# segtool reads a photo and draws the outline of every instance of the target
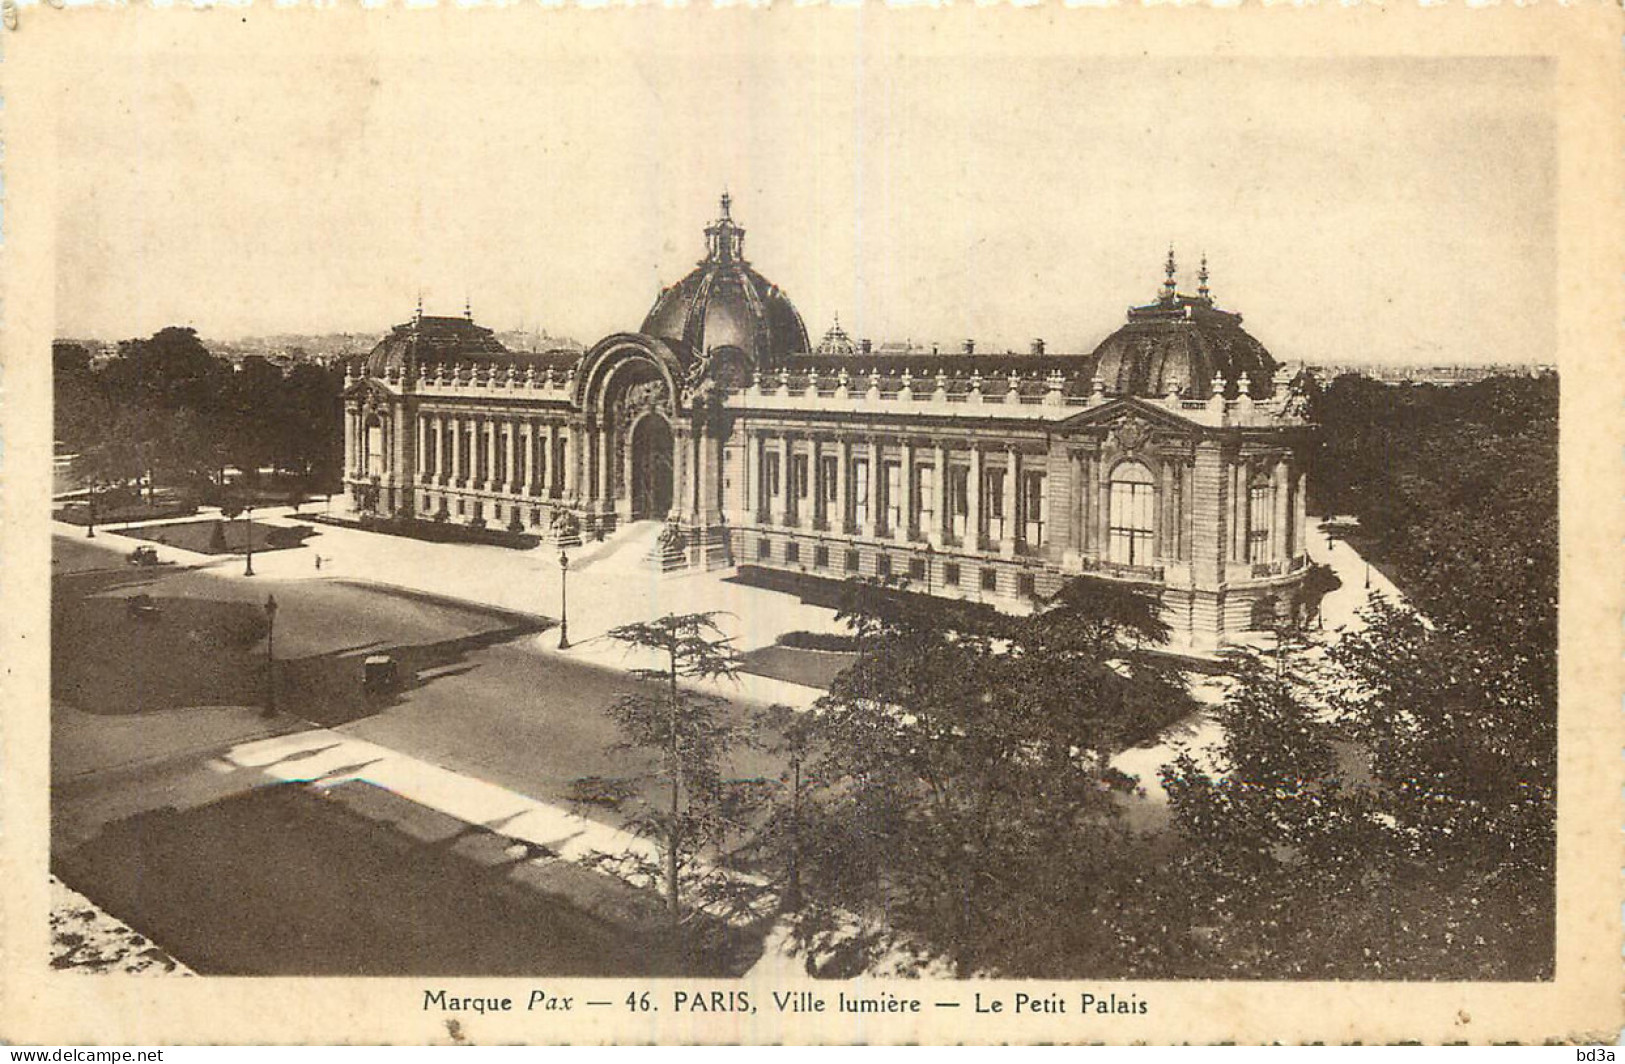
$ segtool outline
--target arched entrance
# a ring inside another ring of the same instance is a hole
[[[631,516],[633,520],[664,519],[673,505],[673,434],[664,416],[651,411],[638,420],[633,429],[631,441],[632,484],[631,489]]]

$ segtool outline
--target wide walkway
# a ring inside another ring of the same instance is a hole
[[[738,652],[771,645],[786,631],[845,632],[832,610],[805,604],[791,596],[727,581],[728,571],[659,576],[638,562],[649,547],[648,528],[636,525],[602,543],[591,543],[565,552],[571,559],[568,574],[561,572],[558,547],[546,544],[530,550],[463,544],[440,544],[315,522],[316,535],[299,548],[255,553],[253,562],[256,577],[244,577],[245,561],[241,555],[209,555],[169,545],[155,545],[160,560],[243,580],[297,581],[335,579],[360,580],[544,617],[568,619],[569,651],[558,651],[559,631],[553,628],[535,637],[535,649],[617,669],[660,664],[606,637],[609,629],[674,613],[711,612]],[[751,674],[740,674],[738,682],[715,686],[718,693],[749,701],[806,708],[822,693],[814,688]],[[96,537],[107,546],[126,551],[155,544],[99,526]],[[302,515],[286,507],[255,511],[254,521],[286,525],[300,523]],[[60,522],[52,524],[54,534],[84,537],[84,528]],[[194,516],[155,524],[214,519],[218,511],[206,510]]]

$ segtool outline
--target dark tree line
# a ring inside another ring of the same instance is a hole
[[[1485,639],[1550,658],[1555,647],[1558,555],[1558,378],[1550,374],[1539,378],[1499,377],[1459,387],[1395,386],[1356,376],[1339,377],[1312,398],[1311,415],[1321,426],[1321,446],[1310,476],[1311,502],[1321,513],[1350,513],[1361,519],[1362,549],[1393,569],[1398,583],[1421,611],[1434,621],[1450,622]]]
[[[308,492],[333,490],[342,462],[341,376],[319,365],[299,362],[286,373],[262,357],[249,357],[237,368],[211,353],[191,328],[168,327],[147,338],[119,342],[118,355],[97,368],[82,345],[59,341],[53,348],[56,440],[78,456],[77,471],[88,483],[106,486],[144,483],[151,494],[158,486],[186,488],[208,495],[222,491],[228,466],[240,470],[251,483],[265,467],[290,476]]]

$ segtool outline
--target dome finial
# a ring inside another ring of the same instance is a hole
[[[1175,295],[1176,288],[1175,275],[1177,270],[1174,247],[1170,244],[1165,265],[1165,279],[1162,289],[1162,299],[1171,301]]]
[[[725,186],[720,198],[721,220],[731,220],[731,196]]]
[[[473,321],[471,305],[471,298],[465,294],[465,320],[471,322]]]
[[[1207,259],[1204,251],[1201,260],[1201,264],[1198,276],[1199,284],[1198,293],[1201,298],[1210,300],[1210,290],[1208,284],[1210,275],[1208,270]]]
[[[421,286],[417,295],[416,307],[413,320],[415,325],[420,325],[423,315],[423,296]]]

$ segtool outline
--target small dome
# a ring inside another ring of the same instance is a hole
[[[674,343],[681,353],[696,355],[726,347],[738,348],[760,368],[770,367],[786,355],[806,352],[809,348],[805,326],[798,311],[784,293],[749,266],[742,254],[744,230],[730,219],[730,198],[723,194],[721,217],[706,229],[708,255],[693,272],[663,291],[644,321],[639,332]]]
[[[1261,343],[1241,328],[1242,315],[1217,309],[1208,292],[1205,258],[1197,297],[1176,292],[1173,281],[1173,262],[1170,252],[1169,275],[1157,302],[1129,309],[1127,323],[1104,340],[1094,351],[1095,371],[1109,393],[1159,398],[1174,391],[1188,399],[1209,399],[1215,378],[1222,378],[1228,394],[1233,396],[1244,390],[1256,399],[1270,396],[1277,363]]]
[[[411,321],[397,326],[373,348],[364,360],[364,376],[385,377],[410,365],[478,359],[507,354],[507,350],[490,329],[475,325],[469,316],[459,317],[422,316],[421,311]]]

